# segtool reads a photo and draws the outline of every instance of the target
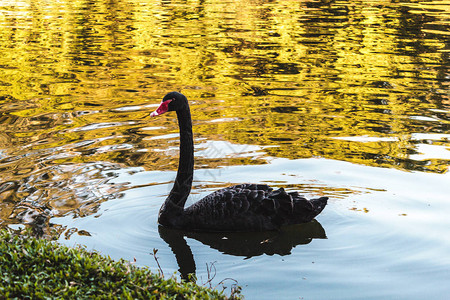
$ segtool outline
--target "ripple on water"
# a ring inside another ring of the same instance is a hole
[[[348,183],[357,182],[359,187],[341,199],[332,196],[327,207],[317,218],[326,233],[327,239],[313,239],[309,243],[296,245],[288,255],[266,254],[250,257],[229,255],[194,236],[185,238],[194,255],[199,281],[207,282],[209,268],[215,268],[217,281],[230,277],[243,284],[248,297],[261,297],[259,291],[264,290],[263,298],[270,299],[282,290],[286,298],[302,296],[306,298],[360,299],[363,294],[365,298],[372,299],[391,297],[410,298],[423,292],[424,286],[431,289],[430,295],[438,296],[445,292],[444,277],[450,264],[447,254],[449,243],[443,232],[435,229],[450,225],[447,217],[436,218],[440,212],[448,211],[450,203],[441,197],[441,190],[435,190],[443,185],[449,176],[436,174],[434,182],[427,182],[415,174],[391,169],[371,168],[331,160],[287,160],[273,159],[267,165],[225,168],[208,173],[201,170],[196,175],[200,182],[204,182],[204,176],[215,176],[216,184],[224,186],[248,178],[249,173],[253,174],[252,181],[257,182],[281,179],[291,182],[313,178],[320,181],[326,179],[329,186],[341,187],[343,181]],[[151,254],[154,248],[159,250],[157,256],[166,274],[177,271],[179,267],[172,250],[159,236],[156,219],[159,208],[170,189],[175,172],[147,172],[141,169],[118,172],[115,182],[128,182],[128,188],[123,191],[124,197],[103,203],[98,217],[89,216],[76,219],[55,219],[56,222],[86,230],[95,238],[73,236],[64,243],[79,242],[118,258],[137,259],[137,264],[158,268]],[[210,192],[213,188],[194,185],[194,189],[200,189],[199,197]],[[290,174],[302,175],[297,177],[280,175],[278,168]],[[260,286],[261,282],[270,282],[270,290]],[[410,203],[406,212],[403,201]],[[410,185],[411,179],[418,179],[414,184]],[[354,206],[367,209],[352,210]]]
[[[151,252],[155,248],[165,274],[173,274],[179,267],[171,248],[161,237],[157,225],[158,210],[171,188],[178,160],[178,136],[174,114],[157,119],[148,116],[168,90],[181,90],[191,101],[198,170],[195,175],[190,204],[215,189],[241,182],[257,182],[299,191],[309,197],[329,195],[329,206],[316,218],[328,238],[315,237],[302,244],[298,239],[305,230],[289,231],[292,240],[270,235],[258,242],[256,233],[246,243],[261,242],[260,251],[247,256],[242,242],[241,252],[223,246],[232,236],[213,245],[210,237],[191,235],[185,238],[193,253],[200,283],[208,281],[208,265],[214,264],[217,273],[212,285],[225,278],[237,279],[248,299],[425,299],[445,299],[449,293],[449,165],[448,27],[448,4],[438,0],[409,3],[366,1],[252,1],[76,1],[41,1],[37,6],[28,1],[0,1],[0,219],[1,226],[42,225],[60,234],[60,241],[70,245],[79,243],[117,259],[124,258],[158,269]]]

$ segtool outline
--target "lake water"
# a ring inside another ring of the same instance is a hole
[[[237,281],[247,299],[448,299],[450,292],[450,76],[450,6],[444,1],[135,1],[23,1],[1,0],[0,5],[0,226],[16,229],[28,226],[69,246],[80,244],[116,259],[123,258],[158,271],[153,248],[165,277],[195,271],[200,284],[229,290]],[[190,99],[194,128],[196,170],[190,204],[218,188],[245,182],[262,183],[297,191],[309,197],[325,195],[330,198],[328,206],[312,223],[289,227],[277,232],[228,234],[188,234],[157,227],[157,213],[172,185],[178,162],[178,130],[174,113],[155,118],[148,117],[168,91],[179,90]]]

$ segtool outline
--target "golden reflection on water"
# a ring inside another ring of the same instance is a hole
[[[161,139],[156,137],[177,132],[173,114],[153,121],[148,114],[169,90],[181,90],[191,100],[197,144],[205,140],[221,140],[236,144],[262,146],[257,156],[198,157],[197,166],[202,168],[265,163],[264,157],[302,158],[321,157],[366,165],[441,173],[448,171],[449,127],[449,93],[448,34],[450,12],[442,0],[423,3],[393,3],[389,1],[349,2],[319,1],[172,1],[64,1],[41,3],[27,1],[1,1],[0,6],[0,174],[3,182],[27,182],[31,174],[46,168],[58,168],[71,164],[82,166],[104,161],[115,166],[143,166],[148,170],[174,170],[178,161],[165,151],[176,148],[176,135]],[[420,153],[421,145],[430,145],[431,153]]]

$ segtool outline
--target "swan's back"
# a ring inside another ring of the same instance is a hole
[[[274,230],[286,225],[310,222],[323,210],[327,203],[327,197],[323,197],[316,199],[308,200],[295,192],[286,193],[283,188],[274,191],[269,185],[252,184],[241,184],[216,191],[185,209],[183,227],[199,231],[251,231]]]

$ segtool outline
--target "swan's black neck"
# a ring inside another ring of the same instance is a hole
[[[193,138],[191,117],[188,103],[186,108],[177,112],[178,121],[180,130],[180,153],[178,170],[174,185],[169,196],[170,200],[179,206],[183,208],[190,192],[193,178],[194,160]]]
[[[176,111],[177,115],[180,133],[180,152],[178,170],[174,185],[169,195],[161,208],[159,215],[159,223],[162,225],[169,225],[173,227],[181,227],[182,218],[185,203],[190,193],[193,178],[194,160],[194,152],[193,141],[192,124],[189,106],[187,102],[184,108]]]

